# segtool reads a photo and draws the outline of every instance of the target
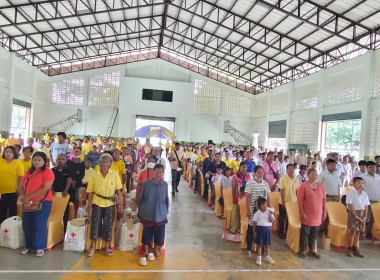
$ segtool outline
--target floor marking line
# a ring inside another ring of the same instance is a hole
[[[86,256],[82,256],[70,269],[73,269],[71,270],[79,268],[80,266],[86,258]]]
[[[279,272],[296,272],[294,273],[303,272],[348,272],[371,271],[375,272],[380,271],[380,268],[342,268],[330,269],[326,268],[327,269],[263,269],[239,269],[229,270],[225,269],[217,270],[159,270],[6,270],[0,271],[0,274],[25,274],[30,273],[37,274],[35,273],[45,274],[50,273],[73,274],[112,274],[117,273],[121,274],[138,273],[198,273],[229,273],[266,272],[270,272],[274,273]]]

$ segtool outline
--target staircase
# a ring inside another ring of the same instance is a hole
[[[225,133],[229,133],[234,140],[239,144],[242,145],[251,145],[253,139],[245,134],[234,127],[230,125],[229,121],[225,121],[224,126],[224,131]]]
[[[70,116],[59,121],[53,123],[43,128],[43,130],[49,133],[50,132],[53,130],[59,132],[57,131],[61,131],[65,132],[70,128],[77,123],[81,123],[82,121],[82,110],[78,109],[76,114],[74,114]]]

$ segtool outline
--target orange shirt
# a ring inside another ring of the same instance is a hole
[[[47,168],[43,171],[41,171],[35,174],[31,174],[28,172],[26,173],[21,182],[21,184],[26,190],[25,194],[29,194],[37,191],[43,188],[43,184],[46,182],[53,182],[55,178],[54,174],[52,170],[48,168]],[[43,200],[48,201],[52,201],[52,198],[53,199],[51,190],[49,190],[47,195],[45,199]],[[32,201],[37,202],[43,199],[45,195],[46,194],[44,194],[39,197],[35,197],[31,199]],[[26,186],[27,179],[28,181],[27,185]]]

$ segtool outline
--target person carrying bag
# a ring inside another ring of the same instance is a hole
[[[24,231],[25,237],[26,248],[22,250],[21,254],[24,255],[32,251],[36,251],[36,257],[43,257],[47,242],[47,224],[51,209],[53,197],[52,196],[51,188],[54,181],[54,173],[47,166],[47,158],[44,152],[36,152],[33,157],[31,169],[26,173],[21,182],[18,193],[23,205],[23,209],[22,226]]]

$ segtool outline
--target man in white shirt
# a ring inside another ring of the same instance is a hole
[[[185,157],[185,153],[182,151],[180,151],[180,143],[176,143],[175,145],[175,149],[169,154],[169,161],[171,166],[172,180],[172,196],[175,196],[175,192],[179,192],[178,187],[183,168],[183,163],[186,159]]]
[[[295,154],[294,156],[295,151],[292,149],[290,149],[289,152],[289,162],[290,164],[294,164],[295,162]]]
[[[70,148],[68,144],[66,142],[65,144],[66,136],[65,132],[57,132],[58,142],[53,143],[50,150],[51,160],[50,165],[51,163],[51,168],[57,166],[56,160],[57,160],[58,155],[63,154],[67,156],[68,158],[70,155]]]
[[[326,161],[326,170],[321,171],[317,178],[317,182],[321,183],[324,187],[325,189],[327,202],[331,201],[335,201],[335,202],[339,201],[339,198],[341,183],[340,179],[336,170],[336,166],[337,164],[335,160],[331,159],[330,159]]]
[[[339,154],[337,153],[333,153],[331,158],[335,160],[337,164],[336,166],[336,170],[338,174],[338,175],[340,179],[343,171],[343,165],[339,160]]]
[[[342,184],[342,186],[347,187],[348,187],[350,181],[352,177],[352,169],[351,162],[350,164],[348,160],[349,158],[347,155],[343,157],[342,170],[341,178]]]
[[[234,157],[233,153],[234,149],[233,149],[232,145],[229,145],[227,150],[230,155],[231,159],[232,158]]]
[[[304,150],[302,149],[300,149],[300,154],[296,156],[295,163],[296,163],[300,166],[302,165],[306,165],[307,167],[307,156],[308,155],[304,154]]]
[[[280,179],[287,171],[287,162],[284,160],[283,153],[281,150],[279,153],[278,151],[278,157],[276,162],[279,168],[280,175]],[[286,155],[286,157],[288,161],[288,157]]]
[[[376,163],[372,161],[368,161],[370,162],[367,162],[367,173],[360,175],[361,179],[362,177],[364,181],[364,190],[367,194],[371,204],[376,203],[380,201],[380,175],[376,174]],[[368,207],[367,224],[367,237],[370,237],[371,235],[373,223],[373,218],[371,210],[371,206]]]

